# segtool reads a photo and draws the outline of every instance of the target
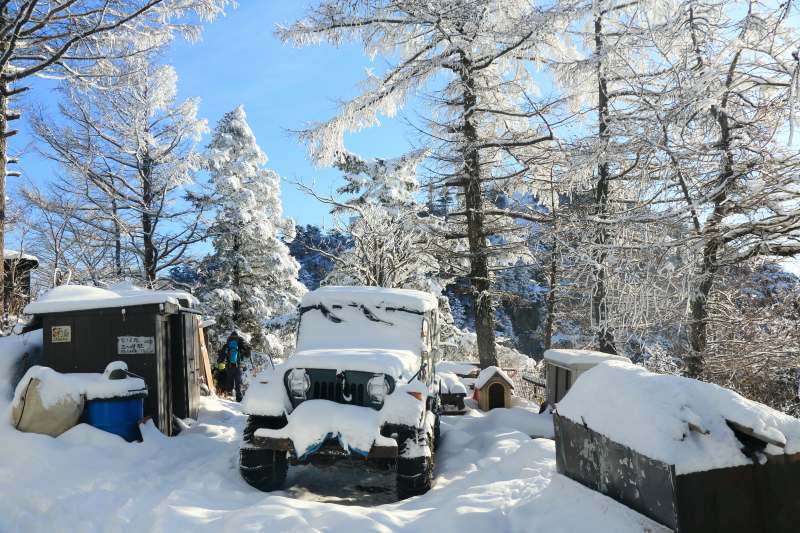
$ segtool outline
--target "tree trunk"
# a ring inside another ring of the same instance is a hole
[[[152,164],[148,156],[145,154],[142,169],[142,193],[143,205],[141,218],[142,222],[143,246],[144,257],[143,258],[144,280],[149,288],[154,288],[157,273],[156,266],[157,257],[154,242],[154,234],[155,222],[153,219],[154,195],[152,180]]]
[[[718,255],[723,245],[720,224],[727,214],[726,204],[728,188],[732,182],[734,175],[734,163],[731,148],[731,134],[728,116],[724,109],[727,97],[723,97],[721,107],[712,106],[711,112],[720,127],[720,146],[723,156],[722,170],[717,183],[717,192],[713,197],[714,209],[706,224],[703,232],[706,240],[699,272],[698,287],[692,295],[690,302],[691,317],[689,327],[690,354],[687,356],[685,373],[688,377],[699,378],[703,373],[708,340],[708,299],[712,289],[719,266]]]
[[[554,216],[554,228],[553,226],[554,235],[550,259],[549,280],[548,279],[550,288],[546,300],[547,316],[544,335],[544,348],[549,350],[552,346],[552,338],[554,331],[554,317],[556,305],[556,285],[558,281],[557,274],[558,276],[557,268],[558,252],[557,238],[555,237],[556,225]]]
[[[233,270],[233,289],[237,296],[241,297],[241,272],[239,258],[239,254],[241,246],[239,235],[234,235],[233,244],[233,249],[235,260]],[[238,328],[242,319],[241,312],[241,300],[236,298],[233,302],[233,317],[234,329]]]
[[[463,84],[463,116],[462,133],[464,141],[463,154],[464,158],[463,169],[465,206],[470,263],[470,279],[474,301],[474,316],[480,364],[482,368],[497,365],[494,324],[494,312],[492,298],[484,215],[483,210],[483,198],[481,181],[480,155],[477,148],[478,134],[473,119],[473,114],[476,107],[475,82],[471,70],[471,63],[466,56],[462,56],[460,76]]]
[[[114,261],[115,273],[118,278],[122,277],[123,270],[122,265],[122,251],[121,234],[116,197],[112,191],[111,196],[112,217],[114,236]],[[112,185],[111,190],[115,192],[116,188],[112,177]]]
[[[2,322],[4,331],[7,322],[5,284],[6,275],[5,268],[5,248],[4,244],[5,240],[6,210],[6,181],[8,158],[7,154],[9,130],[7,116],[9,104],[9,98],[5,95],[7,87],[5,83],[0,83],[0,280],[3,280],[3,289],[0,293],[0,309],[2,312]],[[6,46],[0,46],[1,51]]]
[[[605,158],[609,141],[608,123],[609,107],[606,78],[603,66],[602,16],[599,11],[595,15],[594,27],[595,33],[595,50],[597,61],[598,93],[598,125],[599,147],[601,160],[598,165],[598,173],[594,196],[595,214],[598,218],[604,218],[608,212],[609,176],[609,166]],[[608,310],[607,306],[606,269],[608,232],[605,224],[597,224],[595,232],[593,254],[594,282],[591,305],[591,320],[596,336],[596,343],[600,351],[613,354],[617,353],[612,330],[608,327]]]

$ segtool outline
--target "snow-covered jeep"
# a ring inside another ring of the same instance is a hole
[[[433,295],[418,291],[364,287],[325,287],[306,294],[301,303],[296,352],[282,364],[252,381],[243,402],[243,410],[249,416],[240,451],[240,473],[247,482],[260,490],[269,491],[281,488],[287,475],[288,464],[312,464],[325,465],[342,459],[358,465],[396,470],[398,495],[402,498],[426,492],[431,487],[434,449],[438,441],[440,404],[434,376],[438,347],[438,326],[437,299]]]

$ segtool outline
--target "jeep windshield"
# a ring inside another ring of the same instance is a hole
[[[419,355],[424,348],[423,331],[424,313],[414,310],[383,305],[368,306],[358,302],[352,302],[348,304],[323,302],[301,307],[301,317],[298,332],[297,351],[349,349],[368,350],[407,350]]]

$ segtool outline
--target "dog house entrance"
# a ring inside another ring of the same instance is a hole
[[[489,388],[489,409],[500,408],[504,407],[504,388],[502,384],[498,383],[492,383]]]

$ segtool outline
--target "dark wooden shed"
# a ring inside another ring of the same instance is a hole
[[[788,533],[800,530],[800,421],[718,386],[684,377],[652,373],[640,366],[610,360],[593,368],[579,378],[569,392],[558,404],[554,413],[557,471],[624,504],[680,533]]]
[[[20,312],[25,305],[30,301],[31,293],[31,272],[39,266],[39,262],[37,258],[31,255],[12,250],[4,250],[4,257],[3,303],[5,307],[4,311],[9,314],[14,315]]]
[[[165,435],[174,435],[178,429],[172,418],[197,418],[200,391],[199,314],[191,306],[191,296],[180,293],[141,290],[119,293],[86,287],[65,286],[54,289],[41,300],[26,306],[25,313],[34,315],[43,328],[43,346],[39,364],[63,373],[102,372],[111,361],[125,361],[130,372],[143,377],[149,390],[145,400],[144,414],[153,418],[156,425]],[[81,290],[87,293],[87,298],[79,299]]]
[[[752,464],[683,474],[676,473],[675,466],[650,458],[591,429],[555,414],[554,419],[556,447],[556,462],[558,472],[610,497],[680,533],[792,533],[800,530],[800,454],[784,455],[761,454]],[[767,444],[745,434],[742,440],[759,448]]]

